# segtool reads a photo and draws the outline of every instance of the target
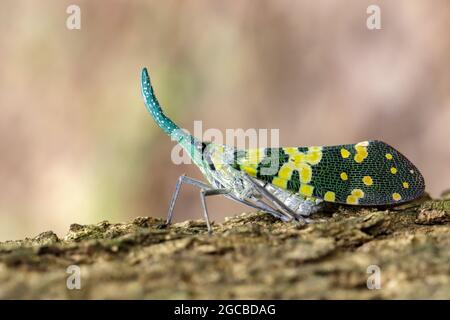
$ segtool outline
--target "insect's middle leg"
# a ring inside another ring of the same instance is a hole
[[[204,218],[206,222],[208,230],[208,231],[211,235],[212,231],[211,224],[210,224],[208,212],[206,204],[205,197],[209,196],[218,195],[224,195],[230,193],[230,191],[226,189],[211,189],[207,190],[201,190],[200,195],[200,197],[204,213]]]

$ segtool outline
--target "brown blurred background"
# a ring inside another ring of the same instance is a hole
[[[116,223],[141,215],[164,217],[178,176],[184,172],[193,177],[202,178],[194,166],[172,164],[170,154],[173,144],[154,124],[144,108],[140,94],[139,75],[142,66],[149,68],[158,97],[168,115],[181,126],[192,130],[194,120],[203,120],[203,128],[280,128],[280,145],[290,146],[339,144],[379,138],[398,148],[420,168],[426,179],[428,192],[437,197],[450,183],[450,39],[450,1],[381,1],[210,1],[43,1],[5,0],[0,6],[0,240],[30,237],[50,229],[61,235],[67,231],[70,223],[93,223],[106,219]],[[198,190],[185,186],[175,210],[176,220],[201,217]],[[219,198],[209,200],[211,216],[216,220],[248,209]],[[382,29],[373,31],[366,28],[367,7],[372,4],[380,5]],[[81,7],[81,30],[68,30],[66,7],[75,3]]]

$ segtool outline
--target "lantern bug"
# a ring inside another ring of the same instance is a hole
[[[371,206],[382,205],[392,205],[416,199],[423,193],[425,187],[424,178],[416,167],[396,149],[381,141],[366,141],[358,143],[332,146],[289,147],[239,150],[229,146],[202,141],[180,129],[175,123],[164,114],[156,97],[146,67],[141,72],[142,93],[146,107],[159,127],[174,140],[181,145],[206,178],[207,183],[190,178],[184,175],[179,178],[168,209],[167,224],[171,223],[176,200],[183,182],[200,188],[200,198],[208,231],[212,231],[205,199],[210,196],[219,195],[270,214],[284,221],[309,222],[308,216],[319,210],[324,202],[333,202],[338,204]]]

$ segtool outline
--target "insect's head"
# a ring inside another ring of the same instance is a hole
[[[211,157],[212,148],[214,148],[214,144],[209,141],[200,141],[194,138],[196,140],[192,141],[191,148],[195,149],[193,151],[195,152],[191,152],[191,158],[193,159],[197,166],[199,166],[201,170],[208,169],[210,169],[215,170],[213,161]]]

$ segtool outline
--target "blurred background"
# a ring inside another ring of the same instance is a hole
[[[0,240],[30,237],[49,229],[63,236],[71,223],[96,223],[102,220],[121,222],[140,216],[164,217],[178,176],[183,173],[201,179],[199,171],[192,165],[174,165],[171,160],[172,141],[154,124],[144,107],[140,94],[139,73],[143,65],[149,68],[157,95],[167,114],[182,127],[192,131],[194,120],[203,120],[203,129],[271,128],[280,129],[280,144],[285,146],[328,145],[380,139],[396,147],[420,168],[426,179],[428,192],[435,197],[450,186],[450,1],[364,1],[358,0],[254,1],[110,1],[5,0],[0,4]],[[182,190],[175,212],[175,221],[201,217],[198,189],[187,186]],[[221,198],[208,199],[212,220],[221,221],[226,216],[250,210]],[[381,31],[366,28],[367,6],[375,4],[381,7]],[[81,9],[81,30],[66,29],[67,7],[76,3]]]

